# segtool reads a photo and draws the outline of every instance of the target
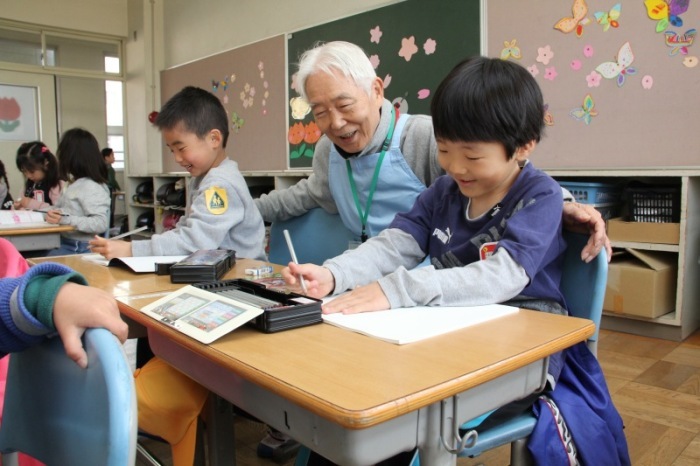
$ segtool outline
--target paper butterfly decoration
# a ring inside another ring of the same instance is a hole
[[[630,43],[626,42],[620,49],[615,62],[606,62],[602,63],[596,67],[596,71],[598,72],[607,79],[611,79],[617,77],[617,83],[618,87],[624,86],[626,75],[633,75],[637,73],[636,69],[630,66],[634,59],[634,55],[632,51]]]
[[[549,104],[545,104],[544,107],[544,122],[546,126],[553,126],[554,124],[554,120],[553,116],[549,110]]]
[[[618,20],[620,16],[621,12],[621,3],[617,3],[607,12],[601,11],[594,13],[594,18],[595,16],[597,22],[603,27],[603,32],[608,31],[609,27],[617,28],[619,25]]]
[[[504,40],[504,47],[501,52],[500,57],[502,60],[506,60],[510,57],[517,59],[521,59],[521,52],[520,48],[516,44],[518,40],[514,39],[509,42]]]
[[[229,76],[226,76],[224,80],[212,80],[212,90],[213,92],[217,92],[219,87],[223,88],[221,89],[225,91],[226,91],[229,83]]]
[[[245,120],[236,113],[238,112],[233,112],[231,116],[231,119],[232,127],[237,134],[240,129],[241,129],[245,122]]]
[[[583,100],[583,104],[580,108],[576,108],[571,111],[570,115],[577,120],[584,121],[588,126],[591,122],[592,118],[598,115],[598,112],[594,110],[594,102],[592,96],[588,93]]]
[[[585,0],[574,0],[572,8],[572,17],[565,17],[559,20],[554,26],[554,28],[562,32],[567,33],[574,31],[578,37],[581,37],[583,30],[583,26],[589,23],[590,19],[586,17],[588,11],[588,7]]]
[[[668,54],[675,57],[679,52],[684,55],[688,55],[688,48],[693,44],[697,31],[695,28],[689,30],[683,35],[670,31],[665,31],[665,42],[667,46],[672,47],[672,49]]]
[[[670,24],[676,27],[680,27],[684,24],[680,15],[686,12],[689,4],[689,0],[645,0],[645,4],[649,18],[653,20],[657,20],[656,29],[657,33],[666,30]]]

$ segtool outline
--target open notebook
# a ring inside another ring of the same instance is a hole
[[[0,228],[18,228],[41,227],[45,227],[56,226],[56,225],[45,222],[44,213],[30,210],[0,210]]]
[[[324,322],[369,336],[400,345],[418,341],[444,334],[470,326],[518,312],[518,308],[504,305],[495,304],[493,305],[458,307],[423,307],[401,308],[383,311],[367,312],[355,314],[343,314],[339,313],[322,315]]]
[[[83,254],[81,259],[105,266],[119,266],[121,265],[129,267],[132,271],[139,273],[155,273],[157,263],[164,263],[173,264],[187,257],[187,255],[167,256],[155,256],[127,257],[115,258],[108,260],[100,254]]]

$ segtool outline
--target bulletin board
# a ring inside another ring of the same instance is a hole
[[[318,42],[341,40],[352,42],[363,48],[375,67],[377,73],[384,81],[385,97],[396,105],[402,113],[429,114],[430,97],[443,77],[462,59],[472,55],[478,55],[481,49],[480,36],[481,13],[479,0],[408,0],[402,2],[292,33],[288,41],[289,84],[290,90],[288,139],[289,143],[290,167],[310,167],[315,144],[321,136],[307,108],[296,99],[298,95],[294,88],[294,77],[301,54]]]
[[[284,137],[287,131],[286,118],[286,86],[285,35],[280,35],[162,71],[161,76],[161,103],[165,102],[185,86],[193,85],[210,91],[221,100],[228,114],[230,134],[226,149],[228,157],[238,162],[240,170],[281,170],[287,168],[287,143]],[[183,170],[175,162],[166,147],[163,154],[163,168],[165,172]]]
[[[542,0],[535,2],[504,0],[489,0],[487,16],[488,55],[516,61],[527,68],[534,75],[542,90],[547,108],[545,137],[531,158],[539,168],[552,169],[585,168],[589,169],[700,166],[700,132],[697,125],[700,112],[700,45],[695,44],[696,29],[700,27],[700,1],[662,0],[605,0]]]

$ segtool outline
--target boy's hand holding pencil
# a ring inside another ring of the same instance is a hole
[[[92,252],[101,254],[107,259],[111,259],[117,257],[128,257],[132,256],[131,242],[122,241],[119,239],[124,238],[145,230],[148,228],[144,226],[116,236],[111,239],[107,239],[102,237],[96,236],[89,242],[89,246]]]
[[[107,260],[117,257],[132,257],[131,244],[132,243],[120,240],[112,240],[97,236],[95,236],[89,243],[90,250],[94,253],[98,253],[105,257]]]

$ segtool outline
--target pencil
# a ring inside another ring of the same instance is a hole
[[[283,232],[290,254],[292,260],[295,264],[299,265],[291,239],[288,230],[284,229]],[[307,293],[307,288],[303,276],[299,275],[300,284],[304,292]]]
[[[49,212],[45,210],[35,209],[29,209],[32,211],[41,213],[46,214]],[[66,214],[63,213],[59,214],[63,217],[65,217],[70,216],[70,214]]]
[[[121,239],[126,237],[140,232],[145,230],[149,227],[147,226],[144,226],[128,231],[124,233],[113,237],[108,239],[114,240]]]

